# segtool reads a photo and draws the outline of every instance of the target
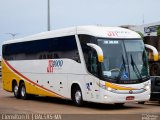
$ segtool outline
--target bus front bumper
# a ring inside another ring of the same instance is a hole
[[[102,99],[102,103],[123,103],[132,102],[136,102],[149,101],[150,97],[150,90],[146,91],[142,93],[136,94],[119,94],[110,92],[105,90],[106,91],[101,92],[103,93],[101,97]]]

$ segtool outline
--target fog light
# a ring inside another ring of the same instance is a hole
[[[106,95],[104,95],[104,99],[107,99],[109,97]]]

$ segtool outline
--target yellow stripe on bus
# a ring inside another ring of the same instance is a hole
[[[106,82],[106,87],[109,87],[113,89],[120,90],[137,90],[134,88],[130,87],[126,87],[118,85],[112,83]]]

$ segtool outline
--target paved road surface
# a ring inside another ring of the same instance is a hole
[[[71,101],[58,99],[54,98],[44,97],[36,97],[29,100],[23,100],[14,98],[13,93],[10,93],[3,90],[1,80],[0,81],[0,113],[9,114],[9,113],[18,114],[16,113],[30,114],[35,113],[46,114],[50,113],[51,114],[62,114],[62,120],[66,118],[71,119],[81,119],[85,119],[89,120],[95,118],[98,120],[98,118],[101,118],[101,120],[108,118],[110,120],[136,120],[134,119],[141,120],[144,116],[149,117],[156,117],[156,115],[158,115],[156,119],[154,120],[160,120],[160,104],[157,102],[148,102],[144,105],[142,105],[135,103],[128,103],[121,107],[120,108],[113,105],[100,104],[90,103],[85,104],[83,107],[77,107],[73,105]],[[151,120],[149,119],[142,119],[145,120]]]

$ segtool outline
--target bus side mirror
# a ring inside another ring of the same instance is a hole
[[[87,45],[96,50],[98,58],[98,62],[103,62],[104,58],[103,56],[103,52],[101,48],[101,47],[98,46],[98,45],[91,43],[87,43]]]
[[[157,49],[153,46],[146,44],[145,43],[145,47],[152,50],[153,52],[153,57],[154,61],[158,61],[159,59],[158,53]]]

